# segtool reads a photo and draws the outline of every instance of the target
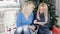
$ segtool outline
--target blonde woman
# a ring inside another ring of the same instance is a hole
[[[32,13],[34,9],[34,7],[35,7],[33,2],[29,1],[27,2],[26,2],[21,12],[19,13],[18,13],[16,25],[17,25],[17,34],[21,34],[23,30],[23,33],[26,34],[30,34],[29,28],[31,28],[33,30],[36,28],[32,25],[33,26],[29,26],[32,24],[33,17],[33,13]],[[15,34],[16,34],[16,33],[15,32]]]
[[[39,28],[38,34],[50,34],[49,31],[49,18],[48,11],[48,7],[46,3],[41,3],[38,8],[35,20],[34,19],[34,24],[37,24]]]

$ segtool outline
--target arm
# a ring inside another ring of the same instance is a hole
[[[34,20],[34,24],[37,24],[43,26],[48,22],[37,22],[37,20]]]
[[[43,26],[50,21],[50,15],[48,15],[48,20],[44,22],[37,22],[37,20],[34,20],[35,25],[36,24],[40,24],[39,25]]]
[[[21,14],[19,13],[18,12],[16,24],[17,27],[21,26]]]

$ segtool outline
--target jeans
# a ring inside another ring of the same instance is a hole
[[[18,27],[14,34],[21,34],[23,32],[25,34],[30,34],[30,30],[28,25],[26,25]],[[24,28],[24,26],[25,26],[25,27]]]

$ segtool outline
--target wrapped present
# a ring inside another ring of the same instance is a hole
[[[60,28],[54,27],[52,31],[53,31],[54,34],[60,34]]]

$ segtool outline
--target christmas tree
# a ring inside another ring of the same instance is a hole
[[[50,16],[50,23],[48,24],[50,24],[49,28],[51,31],[53,27],[56,26],[57,26],[57,19],[56,18],[58,17],[55,12],[56,12],[55,6],[54,5],[54,1],[52,0],[27,0],[29,1],[33,1],[35,4],[36,8],[34,10],[34,14],[35,14],[38,8],[38,5],[42,2],[46,3],[48,6],[48,12]]]

